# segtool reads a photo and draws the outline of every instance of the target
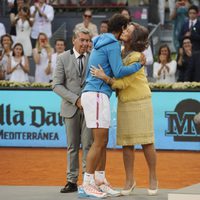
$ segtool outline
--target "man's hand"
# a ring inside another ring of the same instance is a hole
[[[183,52],[183,48],[179,48],[179,56],[183,56],[184,50]]]
[[[80,96],[77,100],[75,105],[81,110],[83,110],[81,103],[81,99]]]
[[[139,62],[140,62],[142,66],[146,64],[146,58],[144,54],[142,52],[139,60]]]

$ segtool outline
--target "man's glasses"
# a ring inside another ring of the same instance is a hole
[[[91,18],[93,16],[85,14],[84,13],[84,17],[87,18]]]
[[[183,42],[183,46],[185,44],[191,44],[191,42],[189,41],[187,42]]]

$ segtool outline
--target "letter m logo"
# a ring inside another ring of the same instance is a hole
[[[166,113],[165,111],[165,116],[168,120],[168,128],[165,132],[165,135],[168,136],[186,136],[184,137],[193,136],[197,136],[198,133],[197,132],[196,125],[193,120],[195,113],[193,112],[185,112],[181,118],[177,112],[173,112],[167,111]]]

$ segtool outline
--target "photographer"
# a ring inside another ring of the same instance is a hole
[[[50,81],[51,77],[50,71],[48,70],[51,64],[51,57],[53,53],[53,48],[50,46],[47,35],[44,33],[39,33],[39,35],[36,44],[36,48],[33,49],[33,57],[36,65],[35,78],[35,82],[44,82],[48,83]]]

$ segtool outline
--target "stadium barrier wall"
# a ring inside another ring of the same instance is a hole
[[[62,117],[59,116],[60,108],[61,98],[49,89],[36,89],[32,90],[10,89],[0,89],[0,147],[50,147],[61,148],[66,147],[66,134]],[[154,114],[155,143],[156,149],[169,150],[191,150],[200,151],[200,125],[195,124],[193,118],[200,110],[200,98],[199,91],[187,90],[178,91],[168,90],[156,90],[152,92],[152,98]],[[116,119],[117,105],[117,99],[114,92],[110,99],[111,103],[111,126],[109,130],[109,139],[108,148],[122,148],[116,145],[116,135],[117,123]],[[138,144],[137,148],[141,148]]]

